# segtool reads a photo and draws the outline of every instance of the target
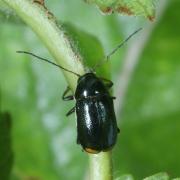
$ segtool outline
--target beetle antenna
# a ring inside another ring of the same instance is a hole
[[[94,68],[92,69],[95,69],[105,63],[108,62],[108,61],[112,55],[116,53],[126,42],[127,44],[127,41],[137,33],[143,29],[141,28],[138,29],[128,36],[123,42],[118,45],[117,46],[117,47],[112,50],[106,57],[105,61],[101,61],[100,63],[96,64]]]
[[[30,52],[22,51],[15,51],[18,53],[22,53],[30,55],[44,61],[49,63],[57,67],[59,67],[59,68],[71,73],[79,77],[82,76],[76,73],[61,66],[53,62],[41,57],[34,54]]]

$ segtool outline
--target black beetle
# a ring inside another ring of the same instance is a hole
[[[54,63],[46,59],[40,57],[32,53],[24,51],[16,51],[19,53],[23,53],[28,54],[57,66],[64,70],[74,74],[78,76],[77,87],[75,92],[75,96],[66,94],[71,90],[68,86],[62,97],[63,100],[67,101],[75,99],[77,104],[65,115],[67,116],[71,114],[76,111],[77,119],[77,143],[81,145],[86,152],[91,153],[97,153],[101,151],[107,151],[111,149],[115,145],[117,137],[117,133],[119,132],[114,111],[113,99],[116,97],[111,97],[108,91],[108,89],[112,87],[113,83],[110,81],[103,78],[99,78],[93,73],[87,73],[81,76],[80,75]]]
[[[74,72],[52,62],[44,58],[42,58],[32,53],[24,51],[16,51],[19,53],[23,53],[28,54],[50,63],[64,70],[74,74],[78,76],[77,87],[74,95],[66,95],[70,90],[69,86],[63,94],[62,99],[66,101],[76,99],[76,105],[65,115],[67,116],[71,114],[76,111],[77,119],[77,143],[81,145],[86,152],[94,154],[103,151],[107,151],[111,149],[115,144],[117,139],[117,135],[119,131],[116,120],[114,109],[113,100],[116,98],[111,96],[108,90],[112,87],[113,83],[107,79],[97,77],[93,72],[86,73],[82,76]],[[140,28],[129,36],[128,38],[119,45],[107,56],[107,61],[110,56],[116,52],[128,39],[141,30]]]
[[[80,76],[77,83],[77,87],[75,92],[75,96],[65,96],[71,88],[67,88],[63,95],[63,100],[71,100],[75,98],[76,102],[75,107],[70,110],[67,114],[67,116],[76,111],[77,121],[77,143],[81,145],[86,152],[91,153],[97,153],[101,151],[107,151],[111,149],[115,145],[117,137],[117,133],[119,132],[114,111],[113,101],[114,97],[111,97],[108,91],[108,88],[112,87],[113,83],[110,81],[105,79],[99,78],[93,73],[87,73],[81,76]]]

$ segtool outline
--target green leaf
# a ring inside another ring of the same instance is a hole
[[[167,173],[160,173],[153,175],[146,178],[143,179],[145,180],[169,180],[169,177]]]
[[[122,14],[137,16],[143,16],[147,18],[152,21],[154,19],[155,15],[155,4],[154,6],[155,1],[153,0],[135,0],[131,1],[127,0],[85,0],[86,2],[96,4],[103,13],[107,14],[115,12]]]
[[[71,24],[69,22],[67,25],[67,23],[63,25],[67,35],[71,40],[71,44],[76,51],[80,52],[83,58],[85,66],[89,68],[94,68],[96,64],[100,61],[105,61],[104,52],[101,44],[99,40],[94,36],[81,30],[80,30]],[[106,77],[109,78],[110,76],[109,68],[108,67],[108,63],[105,63],[104,65],[97,69],[96,70],[97,74],[100,76]]]
[[[55,159],[51,145],[52,143],[52,138],[45,126],[43,120],[47,116],[38,107],[38,102],[43,96],[39,97],[42,92],[39,95],[37,89],[42,81],[42,79],[38,81],[37,75],[33,69],[31,64],[33,62],[23,58],[29,58],[27,57],[16,55],[16,51],[30,47],[24,40],[27,38],[22,36],[23,33],[28,33],[28,30],[23,26],[17,26],[8,23],[3,25],[1,29],[0,38],[4,43],[0,44],[1,49],[0,62],[0,81],[2,85],[3,99],[3,107],[10,110],[14,118],[13,135],[13,149],[15,153],[15,159],[13,172],[14,176],[19,177],[26,179],[32,177],[32,178],[51,179],[58,179],[58,172],[55,166]],[[46,93],[51,96],[52,92],[46,88]],[[42,67],[38,72],[42,73],[43,68],[42,63],[40,66]],[[30,36],[32,41],[34,36],[31,34]],[[4,80],[3,75],[6,76],[6,80]],[[28,82],[25,86],[24,82]],[[38,64],[36,61],[35,63],[37,66]],[[1,67],[7,67],[4,69]],[[47,76],[49,77],[51,73]],[[55,95],[58,97],[58,94]],[[16,34],[14,37],[14,33]],[[12,83],[5,83],[10,82]],[[47,85],[48,88],[48,82]]]
[[[179,142],[180,133],[179,129],[180,125],[179,116],[180,118],[180,92],[180,86],[179,79],[180,75],[179,46],[180,38],[179,34],[180,30],[180,20],[179,22],[172,20],[180,16],[178,9],[180,5],[180,1],[173,1],[167,9],[164,15],[152,34],[151,38],[145,48],[138,64],[136,68],[128,88],[128,91],[125,98],[126,98],[121,115],[121,125],[120,127],[121,131],[118,144],[115,148],[115,152],[114,157],[116,170],[122,173],[131,173],[135,178],[140,179],[156,172],[165,171],[172,177],[179,177],[180,158],[178,155],[180,151],[180,140]],[[169,27],[176,27],[174,30]]]
[[[9,180],[12,167],[13,163],[13,156],[11,140],[11,129],[12,123],[10,114],[6,112],[7,113],[1,113],[0,111],[0,179],[5,180]]]

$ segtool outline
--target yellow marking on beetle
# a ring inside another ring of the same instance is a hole
[[[96,154],[100,152],[100,151],[89,148],[85,148],[85,151],[92,154]]]

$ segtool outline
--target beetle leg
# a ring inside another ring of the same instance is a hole
[[[109,80],[104,78],[100,78],[105,84],[107,88],[111,88],[113,86],[113,82]]]
[[[115,97],[111,97],[112,100],[113,98],[113,100],[117,98]]]
[[[117,127],[117,132],[120,133],[120,129],[118,128]]]
[[[44,0],[33,0],[34,3],[37,3],[44,6],[45,2],[44,4]]]
[[[74,96],[73,95],[69,95],[71,96],[62,97],[64,101],[69,101],[74,99]]]
[[[75,96],[71,95],[66,96],[69,91],[70,91],[70,87],[68,85],[62,96],[62,99],[65,101],[69,101],[74,99],[74,97]]]
[[[75,112],[75,106],[67,112],[66,116],[68,116]]]

